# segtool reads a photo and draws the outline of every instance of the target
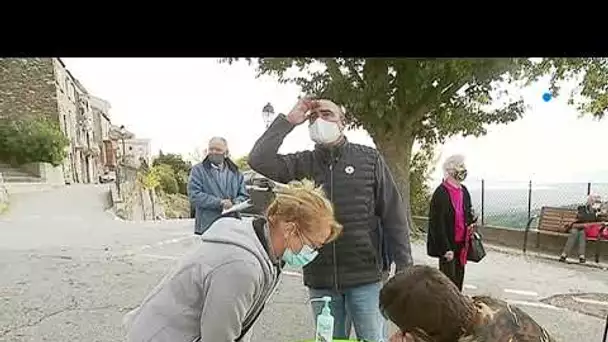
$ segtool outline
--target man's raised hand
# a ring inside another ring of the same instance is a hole
[[[306,121],[308,117],[309,111],[317,107],[317,102],[313,99],[309,97],[305,97],[300,99],[292,109],[287,116],[288,121],[294,125],[299,125]]]

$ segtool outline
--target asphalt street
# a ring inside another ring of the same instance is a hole
[[[53,191],[15,196],[8,213],[0,217],[0,342],[41,341],[88,341],[92,342],[123,341],[122,316],[137,305],[149,291],[180,258],[198,247],[198,239],[192,236],[192,220],[154,222],[123,222],[105,211],[105,186],[88,186],[81,185]],[[488,294],[505,299],[527,311],[560,341],[601,342],[604,318],[608,311],[608,270],[565,264],[491,250],[482,263],[468,265],[464,291],[470,294]],[[284,342],[304,340],[313,336],[314,324],[305,289],[297,270],[290,270],[284,277],[280,286],[253,332],[253,342],[269,341]],[[413,245],[415,262],[435,265],[435,261],[426,257],[422,244]]]

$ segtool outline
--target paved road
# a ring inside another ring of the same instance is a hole
[[[122,341],[124,333],[120,325],[123,314],[135,306],[181,256],[197,248],[198,240],[191,235],[192,224],[190,220],[166,222],[123,222],[104,212],[105,186],[75,186],[45,193],[29,194],[14,198],[8,215],[0,216],[0,342],[41,341]],[[514,255],[493,252],[480,264],[471,264],[467,271],[465,291],[471,294],[489,294],[506,299],[528,311],[560,341],[601,341],[603,320],[592,315],[600,315],[608,306],[605,297],[590,299],[584,296],[569,297],[564,303],[546,298],[563,294],[608,293],[608,273],[600,269],[561,264]],[[313,321],[301,279],[296,272],[286,276],[254,331],[253,341],[296,341],[313,336]],[[433,260],[425,257],[422,245],[415,245],[415,262],[435,264]]]

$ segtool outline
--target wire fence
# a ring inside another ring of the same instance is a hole
[[[480,224],[524,229],[529,217],[539,214],[543,206],[574,208],[585,203],[588,194],[599,194],[605,202],[608,198],[608,183],[547,183],[530,181],[526,182],[516,182],[483,180],[478,182],[466,184],[472,198],[474,210],[479,216]]]

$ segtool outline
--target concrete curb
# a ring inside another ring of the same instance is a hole
[[[8,212],[9,208],[9,203],[7,202],[0,202],[0,216]]]
[[[128,222],[128,221],[120,217],[115,213],[114,208],[111,208],[104,211],[108,214],[115,220],[123,222]]]
[[[487,249],[500,252],[505,254],[516,255],[520,255],[542,259],[552,261],[558,264],[559,255],[552,255],[544,253],[534,252],[529,251],[524,254],[521,250],[513,248],[490,244],[486,242],[485,246]],[[581,264],[577,262],[568,262],[568,264],[573,264],[578,265],[582,267],[587,267],[599,269],[604,270],[608,270],[608,264],[603,262],[597,263],[593,261],[587,260],[586,264]]]
[[[111,208],[104,211],[115,220],[118,221],[128,223],[149,223],[153,222],[159,224],[163,223],[164,222],[182,222],[180,221],[186,222],[190,221],[194,222],[194,219],[187,218],[179,219],[168,219],[146,220],[127,220],[120,217],[116,214],[113,208]]]
[[[6,212],[8,209],[10,201],[10,197],[7,189],[4,182],[3,174],[0,171],[0,215]]]

